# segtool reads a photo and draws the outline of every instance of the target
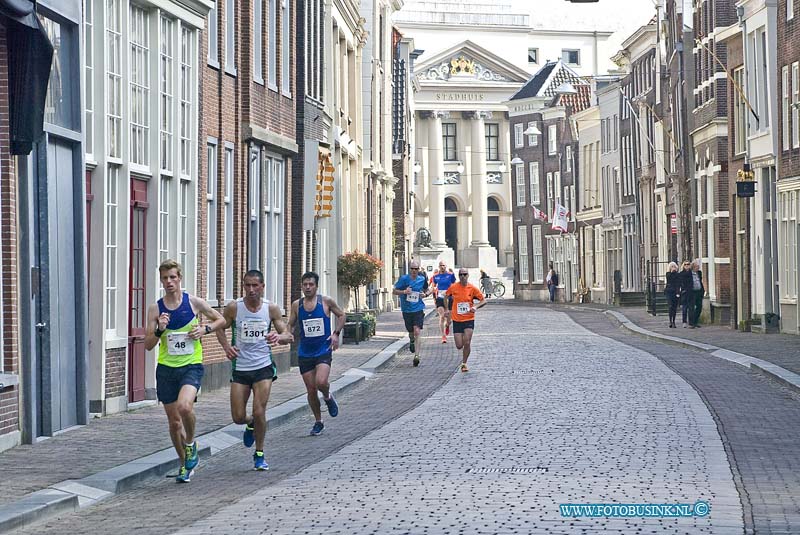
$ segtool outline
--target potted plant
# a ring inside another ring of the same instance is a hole
[[[381,261],[371,255],[365,253],[361,253],[356,251],[346,253],[338,258],[337,265],[337,272],[338,282],[355,292],[356,311],[360,309],[359,298],[359,288],[368,284],[374,281],[383,265]]]

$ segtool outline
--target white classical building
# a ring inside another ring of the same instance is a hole
[[[415,74],[419,87],[415,100],[416,112],[416,159],[419,171],[415,175],[415,228],[429,228],[432,240],[432,249],[423,255],[423,260],[429,265],[441,257],[451,265],[487,268],[513,265],[513,245],[511,231],[511,191],[509,182],[510,154],[507,113],[505,103],[527,79],[527,73],[470,41],[466,41],[417,63]]]

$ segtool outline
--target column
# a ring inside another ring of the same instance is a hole
[[[477,111],[471,114],[471,137],[472,159],[471,174],[472,196],[472,247],[488,247],[488,225],[486,200],[487,196],[486,176],[487,172],[486,160],[487,156],[486,148],[485,119],[491,118],[491,113]]]
[[[439,111],[431,111],[428,117],[429,128],[428,143],[429,147],[428,154],[428,178],[429,192],[428,199],[429,219],[432,247],[441,248],[445,246],[445,229],[444,196],[443,185],[437,185],[433,183],[443,183],[444,178],[443,149],[442,119],[447,114]]]

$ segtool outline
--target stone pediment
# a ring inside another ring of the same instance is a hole
[[[481,82],[492,82],[523,83],[528,79],[528,74],[514,65],[469,41],[465,41],[430,58],[418,64],[415,70],[415,74],[419,81],[468,83],[472,81]]]

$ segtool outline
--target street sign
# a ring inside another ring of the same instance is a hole
[[[756,181],[736,181],[737,191],[737,197],[743,198],[754,197],[756,189],[755,190]]]

